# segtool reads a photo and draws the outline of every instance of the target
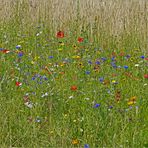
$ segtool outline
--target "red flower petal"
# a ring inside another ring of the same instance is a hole
[[[148,78],[148,74],[146,74],[145,73],[144,78]]]
[[[22,84],[23,83],[17,82],[16,81],[16,86],[21,86]]]
[[[9,50],[5,49],[1,51],[4,53],[9,53],[11,51]]]
[[[59,31],[57,34],[57,38],[63,38],[64,36],[64,32],[63,31]]]
[[[78,39],[79,44],[81,42],[83,42],[84,38],[80,37]]]

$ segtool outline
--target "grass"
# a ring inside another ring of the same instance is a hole
[[[112,147],[139,148],[148,147],[147,104],[148,69],[147,22],[147,1],[109,1],[104,0],[99,3],[90,1],[69,1],[69,3],[65,3],[66,1],[36,1],[25,1],[2,1],[3,11],[0,11],[1,16],[0,39],[0,132],[0,147],[63,147],[95,147]],[[64,36],[60,38],[56,35],[60,31],[64,32]],[[59,2],[59,6],[55,4]]]

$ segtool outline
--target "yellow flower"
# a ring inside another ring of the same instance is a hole
[[[81,57],[77,55],[71,57],[74,59],[80,59]]]
[[[64,114],[65,119],[68,115],[66,114]]]
[[[132,105],[136,102],[132,101],[128,101],[127,105],[128,103],[128,105]]]
[[[79,143],[78,139],[73,139],[72,142],[73,145],[77,145]]]
[[[39,56],[37,57],[36,55],[34,59],[36,61],[41,58]]]
[[[63,49],[62,48],[58,48],[58,51],[62,51]]]
[[[133,49],[136,51],[140,51],[140,49]]]
[[[64,45],[63,41],[62,43],[60,43],[61,46],[65,46]]]
[[[31,64],[34,65],[36,63],[33,61],[31,61]]]
[[[19,53],[20,51],[19,50],[15,50],[15,53]]]
[[[25,42],[26,41],[20,41],[19,43],[21,44]]]
[[[116,83],[116,81],[114,80],[112,80],[112,83]]]
[[[60,66],[63,67],[64,65],[64,63],[61,63]]]
[[[134,96],[130,98],[127,104],[130,105],[134,105],[136,102],[136,96]]]
[[[53,134],[55,132],[51,131],[50,130],[50,134]]]
[[[73,120],[74,124],[77,120]]]
[[[76,56],[76,59],[80,59],[81,57],[80,56]]]
[[[77,48],[77,46],[75,45],[72,46],[75,48]]]
[[[80,68],[84,68],[84,67],[83,63],[78,63],[78,65]]]

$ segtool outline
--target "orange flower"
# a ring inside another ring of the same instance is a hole
[[[72,87],[71,85],[71,90],[74,91],[78,90],[77,89],[77,86],[73,85]]]
[[[72,142],[73,145],[77,145],[79,143],[78,139],[73,139]]]

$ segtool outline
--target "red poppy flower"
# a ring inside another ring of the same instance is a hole
[[[57,34],[57,38],[63,38],[64,36],[64,32],[63,31],[59,31]]]
[[[79,36],[78,41],[79,43],[83,42],[84,38],[80,37]]]
[[[2,50],[3,53],[9,53],[10,51],[6,49]]]
[[[77,89],[77,86],[73,85],[72,87],[71,85],[71,90],[74,91],[78,90]]]
[[[145,73],[144,78],[147,78],[148,80],[148,74],[146,74]]]
[[[148,58],[146,58],[144,59],[148,61]]]
[[[22,84],[23,83],[17,82],[16,81],[16,86],[21,86]]]

